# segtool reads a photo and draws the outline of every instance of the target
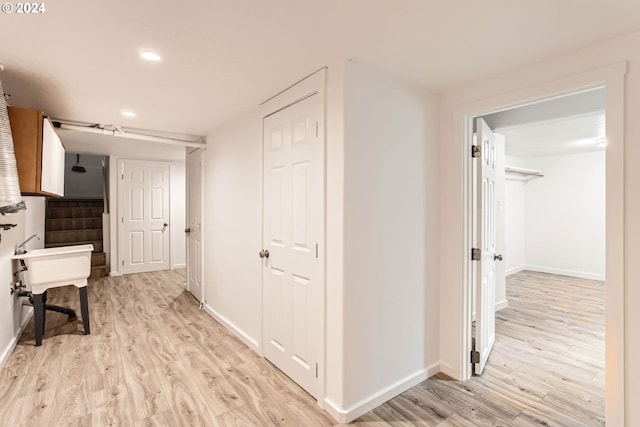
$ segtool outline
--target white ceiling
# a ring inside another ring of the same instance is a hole
[[[203,135],[318,68],[348,58],[358,58],[436,92],[583,47],[640,29],[640,0],[482,0],[272,0],[195,0],[186,2],[113,0],[103,1],[58,0],[46,3],[46,12],[41,15],[2,14],[0,29],[0,61],[8,68],[0,75],[12,104],[41,109],[54,118]],[[140,48],[153,48],[163,55],[162,63],[145,63],[137,57]],[[119,115],[124,108],[136,111],[138,117],[130,119]]]
[[[570,154],[603,150],[603,146],[596,145],[596,140],[606,138],[605,115],[605,88],[600,88],[527,105],[487,115],[482,117],[494,131],[506,136],[506,154],[524,158]]]
[[[605,137],[605,112],[596,112],[575,116],[549,120],[496,129],[500,133],[505,136],[506,154],[524,158],[570,154],[603,150],[604,147],[596,145],[596,140]]]

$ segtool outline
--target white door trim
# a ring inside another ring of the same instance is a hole
[[[324,145],[323,156],[323,181],[323,208],[321,225],[322,229],[320,234],[322,238],[320,243],[319,258],[322,265],[319,280],[322,286],[321,317],[322,329],[318,370],[318,392],[317,405],[324,409],[324,400],[326,396],[325,382],[326,376],[325,368],[326,364],[326,80],[327,76],[326,68],[322,68],[304,79],[264,102],[260,107],[260,111],[262,119],[315,94],[320,97],[323,113],[319,119],[318,140]],[[260,353],[264,356],[265,343],[264,322],[263,320],[260,342]],[[264,284],[261,277],[263,302],[265,297]],[[263,208],[264,206],[264,193],[263,195]],[[264,313],[263,309],[261,319]]]
[[[473,283],[473,270],[470,255],[473,242],[471,187],[472,181],[470,152],[473,132],[473,118],[495,112],[577,92],[604,86],[606,90],[607,147],[606,152],[606,291],[605,295],[606,313],[606,423],[611,426],[624,426],[625,357],[624,248],[624,92],[627,63],[621,62],[542,84],[529,87],[457,107],[453,113],[453,141],[461,146],[464,154],[463,165],[463,231],[462,253],[458,254],[463,271],[463,279],[458,290],[460,304],[446,308],[458,312],[461,322],[458,331],[458,342],[462,351],[458,353],[458,361],[451,361],[452,371],[447,373],[462,381],[471,377],[472,371],[470,358],[471,346],[471,287]]]

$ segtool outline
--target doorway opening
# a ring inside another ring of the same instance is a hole
[[[527,87],[461,106],[454,111],[454,118],[461,127],[454,127],[454,138],[461,142],[460,148],[464,148],[464,159],[461,164],[464,178],[461,188],[464,202],[462,211],[463,227],[461,260],[463,270],[463,279],[460,291],[460,328],[459,379],[464,381],[471,378],[474,367],[471,360],[477,356],[472,351],[472,291],[478,273],[471,253],[477,242],[473,212],[473,188],[472,149],[475,118],[506,110],[538,103],[600,88],[605,89],[606,138],[607,142],[605,166],[606,183],[605,248],[606,285],[604,290],[606,307],[605,322],[605,419],[607,424],[622,424],[624,419],[624,375],[625,367],[624,344],[624,180],[624,76],[626,72],[626,63],[619,63],[541,84]]]
[[[91,273],[89,278],[94,279],[105,277],[108,273],[110,251],[108,239],[109,235],[108,220],[109,209],[107,180],[108,158],[104,156],[73,153],[66,153],[64,171],[64,198],[50,198],[46,199],[45,222],[45,247],[55,247],[73,245],[92,244],[94,249],[91,255]]]
[[[494,113],[475,118],[476,161],[472,163],[474,235],[477,255],[472,293],[472,359],[474,375],[484,374],[507,378],[529,388],[530,398],[540,400],[531,406],[556,418],[576,419],[591,425],[604,424],[605,320],[604,305],[605,227],[605,92],[603,87],[558,98]],[[574,413],[569,409],[557,414],[555,404],[566,399],[572,400],[579,409]]]

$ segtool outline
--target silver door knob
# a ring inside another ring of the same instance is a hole
[[[270,254],[268,250],[261,250],[259,253],[260,258],[266,258],[268,259]]]
[[[189,228],[187,228],[183,231],[188,234],[191,232],[191,229]]]
[[[495,254],[494,257],[494,261],[501,261],[503,260],[503,256],[500,254]]]

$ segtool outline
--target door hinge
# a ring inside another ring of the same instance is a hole
[[[121,175],[121,180],[124,180],[124,174]]]
[[[124,217],[121,217],[121,223],[124,223]]]
[[[316,137],[320,136],[319,135],[319,124],[320,123],[316,122]]]
[[[471,152],[472,158],[477,158],[481,156],[481,149],[479,145],[472,145],[471,148]]]
[[[316,363],[315,368],[316,368],[315,371],[315,375],[317,379],[318,377],[318,363]]]
[[[480,353],[477,351],[471,351],[471,363],[475,364],[480,363]]]
[[[319,256],[319,252],[318,245],[316,242],[315,248],[315,252],[316,260]]]
[[[474,261],[480,261],[481,259],[481,250],[478,248],[472,248],[471,251],[471,260]]]
[[[121,261],[122,266],[124,266],[124,260]]]

